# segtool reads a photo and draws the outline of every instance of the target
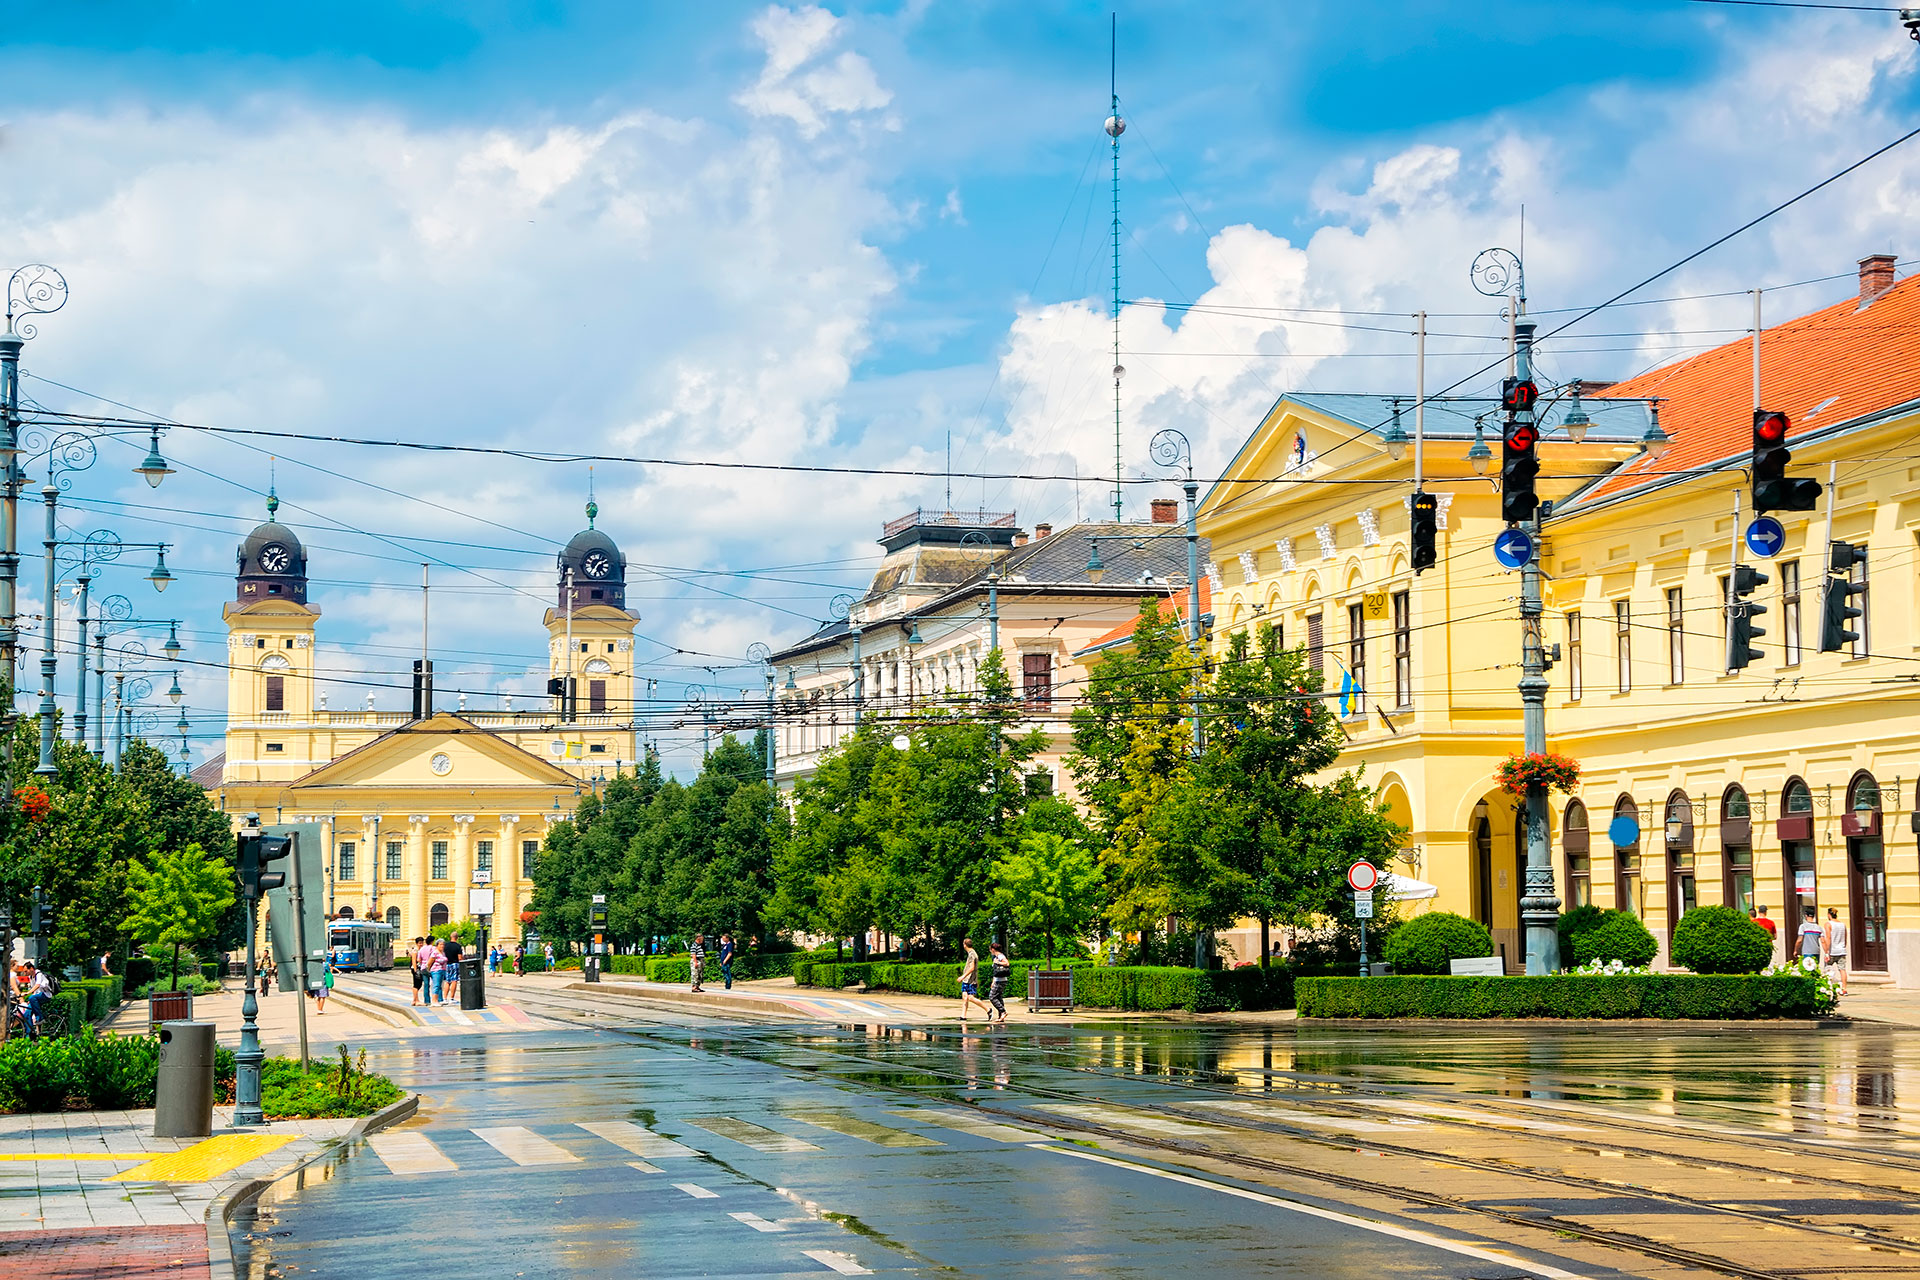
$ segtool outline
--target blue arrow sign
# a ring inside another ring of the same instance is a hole
[[[1781,523],[1771,516],[1761,515],[1750,522],[1745,531],[1745,543],[1749,550],[1758,557],[1771,558],[1784,546],[1785,530]]]
[[[1519,569],[1531,560],[1535,544],[1530,536],[1522,530],[1510,528],[1499,534],[1494,543],[1494,553],[1499,563],[1509,569]]]

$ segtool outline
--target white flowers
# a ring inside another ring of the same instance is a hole
[[[1648,974],[1652,972],[1651,968],[1646,966],[1636,967],[1625,966],[1620,960],[1616,959],[1607,962],[1593,961],[1574,970],[1576,974],[1595,976],[1606,976]]]

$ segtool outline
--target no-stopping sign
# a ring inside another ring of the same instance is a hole
[[[1347,877],[1351,888],[1356,892],[1370,892],[1378,882],[1378,871],[1372,864],[1364,861],[1353,864],[1350,868]]]

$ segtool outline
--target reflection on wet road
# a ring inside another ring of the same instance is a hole
[[[724,1026],[682,1016],[625,1017],[624,1026],[396,1044],[368,1056],[423,1099],[421,1116],[268,1193],[237,1236],[242,1275],[380,1276],[455,1268],[495,1275],[814,1275],[871,1273],[1143,1276],[1920,1275],[1920,1138],[1895,1101],[1915,1094],[1914,1037],[1900,1031],[1570,1029],[1333,1030],[1181,1024],[960,1032],[957,1028]]]

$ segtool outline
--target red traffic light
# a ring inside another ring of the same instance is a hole
[[[1757,447],[1772,447],[1781,445],[1785,439],[1789,425],[1787,416],[1781,412],[1760,410],[1755,413],[1753,433]]]
[[[1503,406],[1509,412],[1530,411],[1537,401],[1538,392],[1536,384],[1530,380],[1508,379],[1503,386],[1502,400]]]
[[[1532,449],[1537,441],[1538,431],[1532,424],[1518,423],[1509,423],[1503,431],[1503,443],[1506,449],[1517,451],[1524,451]]]

